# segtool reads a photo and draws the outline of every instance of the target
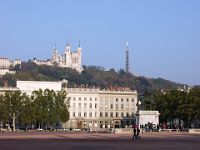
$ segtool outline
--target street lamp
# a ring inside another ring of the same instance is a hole
[[[141,102],[142,101],[138,100],[136,106],[137,106],[136,117],[136,125],[140,126],[139,125],[139,123],[140,113],[139,115],[140,111],[139,113],[140,109]]]
[[[136,104],[137,108],[137,112],[139,113],[141,102],[139,99]]]

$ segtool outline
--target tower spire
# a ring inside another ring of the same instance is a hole
[[[69,41],[67,41],[67,46],[70,46]]]
[[[54,50],[56,50],[56,43],[54,46]]]
[[[125,54],[126,54],[125,67],[125,72],[129,72],[129,52],[128,41],[126,44]]]
[[[80,41],[79,39],[79,43],[78,47],[80,48],[81,46],[80,45]]]
[[[126,42],[126,47],[128,50],[128,42]]]

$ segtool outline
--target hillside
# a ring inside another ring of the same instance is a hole
[[[16,68],[16,74],[14,75],[7,74],[7,75],[0,77],[0,86],[3,86],[4,82],[4,81],[8,81],[8,85],[11,86],[16,86],[16,80],[24,80],[47,81],[59,81],[63,79],[67,79],[68,81],[68,87],[77,87],[81,86],[94,87],[98,87],[107,89],[108,88],[116,89],[121,88],[121,89],[126,88],[134,89],[138,90],[139,93],[142,94],[146,91],[151,92],[155,90],[174,88],[176,88],[182,86],[182,85],[177,83],[160,78],[154,79],[141,76],[134,76],[133,74],[124,72],[124,70],[115,71],[113,68],[108,71],[101,67],[89,66],[85,66],[83,67],[84,69],[81,74],[80,74],[74,70],[69,68],[62,68],[47,66],[39,66],[33,63],[29,62],[23,62],[21,68],[21,69]]]

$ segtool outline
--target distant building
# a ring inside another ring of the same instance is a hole
[[[0,67],[2,68],[6,68],[7,70],[10,66],[10,62],[8,58],[6,58],[0,57]]]
[[[136,102],[137,104],[137,91],[125,90],[101,90],[97,88],[93,89],[85,88],[65,88],[67,95],[67,100],[69,104],[69,110],[70,116],[69,121],[63,124],[63,128],[83,128],[92,130],[107,129],[115,127],[116,128],[124,127],[125,128],[131,127],[135,122],[135,116],[137,109]],[[17,81],[17,87],[20,91],[25,92],[30,95],[34,90],[43,89],[43,90],[47,88],[51,90],[60,91],[62,88],[62,83],[67,83],[66,81],[56,82],[31,81],[30,81]]]
[[[76,70],[80,73],[82,70],[82,48],[80,47],[80,43],[79,45],[76,52],[72,52],[71,49],[71,47],[68,43],[65,49],[64,54],[59,54],[57,48],[56,50],[56,45],[53,49],[53,54],[51,59],[45,60],[47,61],[41,60],[33,59],[33,62],[37,64],[38,65],[43,65],[56,66],[66,68],[71,68]]]
[[[43,90],[47,89],[57,91],[61,91],[62,86],[62,82],[57,82],[41,81],[17,81],[17,87],[20,91],[24,93],[24,92],[28,94],[29,95],[31,95],[33,91],[41,89]]]
[[[20,65],[21,67],[21,60],[17,59],[16,59],[12,61],[11,61],[7,58],[0,57],[0,76],[3,75],[5,75],[7,73],[13,74],[16,72],[14,71],[10,71],[10,67],[15,67],[16,65]]]

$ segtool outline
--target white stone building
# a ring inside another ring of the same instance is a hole
[[[53,66],[55,65],[59,67],[67,68],[71,68],[76,70],[80,73],[82,70],[82,48],[80,47],[80,43],[76,51],[74,52],[71,51],[71,47],[68,43],[63,54],[59,54],[57,48],[56,50],[56,46],[54,47],[53,52],[52,58],[47,60],[48,61],[34,59],[33,62],[39,65],[46,65]]]
[[[21,68],[21,60],[17,59],[14,59],[16,60],[10,61],[10,65],[13,66],[20,65]]]
[[[10,67],[12,66],[15,67],[16,65],[20,65],[21,67],[21,60],[17,59],[16,59],[12,61],[11,61],[7,58],[0,57],[0,76],[3,75],[5,75],[7,73],[13,74],[16,72],[14,71],[10,71]]]
[[[27,93],[29,95],[31,95],[33,91],[41,89],[43,90],[47,89],[57,91],[61,91],[62,86],[62,82],[57,82],[41,81],[17,81],[17,87],[23,94],[24,92]]]
[[[160,113],[157,111],[149,111],[141,110],[137,113],[137,117],[136,121],[137,120],[136,124],[140,126],[142,125],[144,126],[146,124],[150,123],[156,125],[160,124],[159,123],[159,117]]]

